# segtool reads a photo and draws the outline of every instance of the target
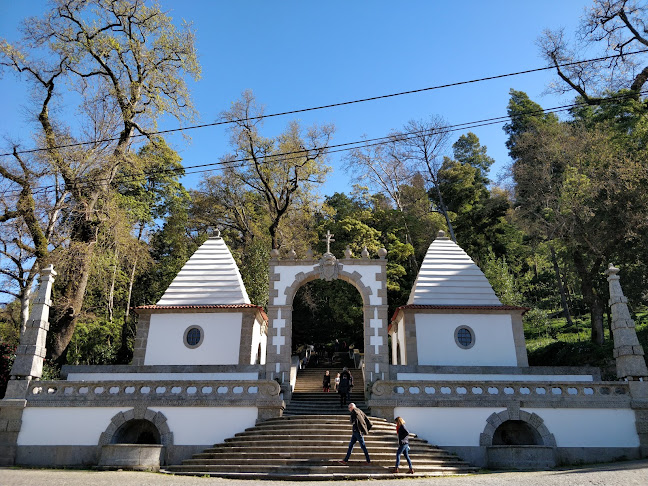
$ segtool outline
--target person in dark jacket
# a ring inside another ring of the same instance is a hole
[[[340,375],[340,382],[338,386],[338,392],[340,396],[340,406],[342,407],[350,401],[350,393],[353,386],[353,379],[351,374],[348,370],[348,368],[344,367],[342,372]]]
[[[367,465],[371,464],[370,457],[364,441],[364,435],[367,435],[373,425],[367,416],[361,410],[356,407],[354,403],[349,403],[348,408],[353,431],[346,455],[344,459],[339,463],[346,465],[348,462],[355,444],[357,441],[364,453]]]
[[[396,433],[397,431],[399,445],[396,456],[396,465],[392,472],[397,473],[399,472],[400,457],[403,453],[407,461],[409,468],[408,473],[411,474],[414,472],[413,470],[411,461],[409,455],[409,438],[410,434],[405,425],[405,421],[400,417],[396,417],[395,421],[396,425]]]
[[[331,378],[329,370],[326,370],[323,379],[323,392],[329,392],[330,390]]]

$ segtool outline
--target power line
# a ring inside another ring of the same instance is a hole
[[[242,122],[282,116],[307,112],[355,104],[435,90],[516,76],[549,70],[561,67],[566,67],[588,63],[599,62],[620,57],[646,53],[648,49],[622,54],[617,54],[549,66],[490,76],[417,89],[359,99],[311,107],[245,118],[195,125],[187,127],[162,130],[144,134],[131,135],[130,139],[172,133]],[[45,148],[28,149],[15,152],[17,154],[27,154],[57,149],[88,145],[119,140],[119,137],[91,141],[71,143]],[[14,152],[6,153],[0,153],[0,157],[11,156]]]
[[[397,141],[408,140],[425,133],[434,133],[443,134],[491,125],[503,123],[511,119],[509,115],[495,117],[467,122],[439,127],[429,130],[423,130],[411,132],[399,132],[386,136],[336,144],[325,147],[317,147],[273,154],[260,157],[265,160],[275,159],[281,157],[285,157],[289,160],[300,157],[299,154],[322,150],[327,154],[343,152],[362,147],[369,147],[383,145]],[[126,176],[114,180],[106,179],[95,179],[91,181],[82,181],[78,184],[88,186],[98,183],[107,182],[118,184],[144,180],[149,176],[166,173],[175,173],[182,172],[186,175],[212,171],[216,166],[223,166],[220,168],[241,168],[254,159],[248,157],[238,159],[224,160],[174,169],[164,169],[148,171],[140,175],[130,177]],[[544,114],[565,112],[580,106],[588,106],[583,102],[543,109],[533,110],[522,112],[521,115],[532,116]],[[633,94],[623,94],[609,97],[601,101],[610,102],[629,98]],[[33,193],[38,194],[55,188],[52,184],[48,186],[35,187]],[[648,94],[648,91],[641,91],[640,95]],[[202,170],[189,171],[189,169],[200,169]],[[5,191],[4,196],[10,193]],[[209,169],[202,169],[209,166]],[[13,193],[18,194],[19,190]]]

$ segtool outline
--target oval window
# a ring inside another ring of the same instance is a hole
[[[474,331],[470,327],[466,326],[461,326],[456,329],[455,334],[455,341],[458,346],[464,349],[470,349],[474,344],[475,340]]]
[[[199,346],[202,342],[204,335],[202,328],[199,326],[191,326],[184,332],[184,343],[187,347],[191,348],[195,348]]]

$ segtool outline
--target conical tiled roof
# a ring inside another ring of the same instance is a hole
[[[445,236],[443,232],[439,232],[439,236],[432,242],[427,252],[409,297],[408,305],[476,306],[497,306],[502,305],[482,271],[458,245]]]
[[[226,244],[220,236],[210,238],[193,254],[180,271],[157,304],[161,306],[251,304],[237,266]]]

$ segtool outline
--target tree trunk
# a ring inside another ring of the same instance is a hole
[[[449,230],[450,236],[452,241],[456,243],[456,239],[453,228],[452,224],[449,217],[447,208],[443,200],[439,185],[436,182],[434,185],[439,199],[440,207],[441,211],[445,218]]]
[[[582,255],[576,250],[573,255],[575,267],[581,281],[581,287],[585,301],[589,304],[591,316],[591,341],[598,344],[604,344],[604,333],[603,320],[604,306],[595,286],[595,279],[591,274],[597,274],[603,260],[599,258],[592,263],[592,271],[588,271]]]
[[[61,359],[64,359],[64,353],[73,335],[78,318],[80,314],[91,270],[93,252],[97,237],[96,230],[91,222],[86,221],[81,224],[82,228],[77,229],[76,233],[83,237],[78,239],[72,238],[70,249],[70,257],[72,261],[67,272],[67,283],[58,298],[59,303],[54,310],[54,315],[48,335],[49,341],[47,348],[48,358],[62,363]]]
[[[114,294],[116,277],[117,269],[117,265],[119,253],[117,246],[115,250],[114,262],[110,288],[109,290],[108,305],[109,320],[112,324],[114,315]]]
[[[29,309],[31,293],[31,281],[28,287],[24,288],[20,295],[21,309],[20,318],[21,322],[20,337],[22,337],[26,329],[29,318],[30,309]]]
[[[130,308],[132,295],[132,291],[134,283],[134,280],[138,258],[136,256],[134,261],[133,266],[130,277],[129,282],[128,294],[127,299],[124,322],[128,319],[129,315]]]
[[[569,326],[573,324],[567,302],[565,290],[561,276],[557,258],[555,250],[551,244],[550,246],[551,256],[556,277],[558,289],[559,289],[561,299],[561,303],[563,310],[563,314],[566,319]]]
[[[127,304],[121,331],[121,343],[117,355],[117,364],[129,364],[132,360],[132,351],[129,347],[129,336],[134,335],[133,326],[133,322],[130,318],[130,306],[134,281],[138,258],[136,255],[130,277],[127,300]]]

